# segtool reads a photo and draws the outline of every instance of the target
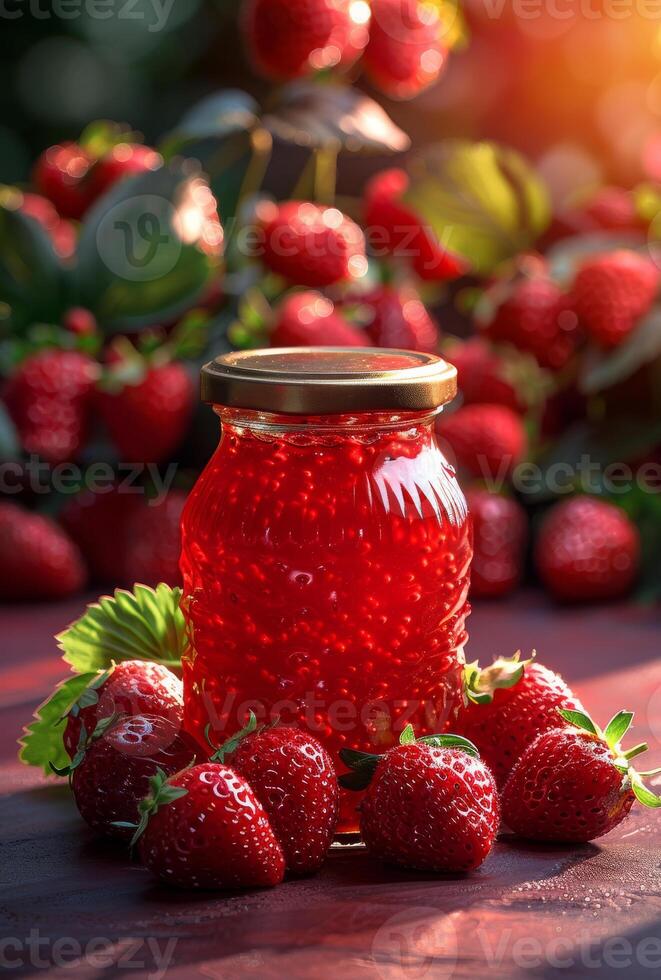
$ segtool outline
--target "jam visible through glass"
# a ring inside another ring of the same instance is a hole
[[[184,607],[191,637],[190,655],[184,664],[186,726],[204,745],[206,731],[218,743],[243,725],[251,708],[260,720],[305,726],[326,745],[342,771],[337,755],[343,746],[381,753],[395,743],[402,728],[410,721],[420,735],[447,729],[460,705],[471,538],[465,503],[453,472],[435,443],[432,414],[367,414],[321,418],[267,416],[221,408],[222,441],[187,502],[183,524]],[[356,830],[358,794],[344,792],[340,831]]]

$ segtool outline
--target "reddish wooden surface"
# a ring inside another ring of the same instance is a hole
[[[471,876],[441,879],[414,873],[402,873],[374,865],[360,849],[335,850],[322,873],[308,880],[290,881],[272,891],[217,895],[166,891],[116,846],[97,840],[80,824],[66,789],[15,762],[15,739],[21,725],[62,672],[51,636],[80,611],[81,603],[0,612],[0,705],[3,709],[0,750],[0,973],[41,976],[50,962],[53,976],[114,977],[133,974],[180,978],[307,977],[472,978],[487,970],[494,977],[567,977],[652,976],[661,974],[661,814],[638,808],[624,825],[595,845],[572,848],[534,846],[501,839],[483,868]],[[557,611],[533,593],[506,604],[479,606],[472,617],[471,656],[482,658],[536,646],[542,659],[562,670],[600,721],[624,706],[636,709],[636,739],[650,739],[649,767],[661,765],[661,650],[658,612],[627,607]]]

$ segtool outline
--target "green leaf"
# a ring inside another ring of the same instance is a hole
[[[18,435],[13,422],[4,405],[0,402],[0,460],[4,461],[17,459],[20,454],[20,443]]]
[[[167,805],[184,796],[189,792],[185,788],[172,786],[168,781],[168,775],[159,767],[149,781],[150,793],[139,805],[140,820],[136,828],[130,846],[134,847],[146,828],[150,817],[157,812],[161,806]]]
[[[404,745],[413,744],[416,740],[414,731],[413,727],[409,722],[402,731],[399,738],[399,744]]]
[[[136,659],[156,662],[178,670],[187,645],[184,616],[180,609],[181,589],[161,584],[155,589],[142,585],[136,585],[133,591],[116,590],[113,597],[104,597],[89,606],[83,616],[56,637],[65,661],[77,671],[104,670],[121,661]]]
[[[604,737],[609,747],[613,748],[619,744],[621,740],[630,728],[634,717],[633,712],[623,711],[616,714],[609,722],[604,731]]]
[[[461,736],[449,734],[443,734],[420,737],[417,741],[424,744],[437,748],[452,749],[459,749],[464,751],[473,757],[479,758],[479,751],[475,744],[468,739]]]
[[[263,120],[264,127],[280,140],[311,149],[370,153],[393,153],[406,151],[410,145],[409,137],[394,123],[379,104],[354,87],[335,84],[319,84],[313,80],[291,82],[280,90],[278,101],[274,108]]]
[[[477,273],[488,274],[500,263],[530,248],[550,222],[550,205],[545,185],[524,158],[514,151],[490,142],[473,142],[451,138],[431,147],[412,159],[410,166],[410,186],[404,198],[419,214],[445,248],[466,258]]]
[[[223,139],[234,133],[248,131],[259,123],[259,105],[248,93],[234,88],[214,93],[206,97],[188,111],[170,134],[165,138],[161,151],[166,158],[178,153],[188,144],[208,139]]]
[[[60,769],[69,765],[69,758],[62,741],[63,735],[62,719],[68,712],[70,708],[95,679],[95,673],[83,673],[69,678],[58,685],[52,695],[36,709],[34,721],[24,729],[24,733],[20,740],[20,748],[19,757],[23,763],[39,767],[48,775],[51,771],[51,765]]]
[[[22,194],[13,188],[0,186],[0,322],[8,323],[14,331],[22,331],[35,321],[56,322],[63,311],[64,299],[64,273],[47,233],[37,220],[21,212]]]
[[[221,745],[211,757],[211,761],[224,763],[227,756],[233,753],[238,747],[245,737],[255,732],[257,725],[257,719],[254,712],[250,709],[248,722],[244,726],[222,745]]]
[[[78,247],[78,262],[75,272],[76,304],[90,309],[106,332],[121,332],[173,320],[192,307],[201,297],[211,279],[219,274],[222,254],[222,236],[215,200],[204,177],[179,160],[167,166],[121,181],[97,201],[85,219]]]
[[[586,360],[583,372],[579,380],[579,385],[582,392],[591,395],[605,390],[629,378],[643,366],[661,357],[661,307],[655,307],[637,326],[624,343],[617,347],[614,351],[608,352],[594,350]]]
[[[632,788],[637,800],[643,805],[649,808],[661,808],[661,798],[655,794],[644,785],[638,774],[632,773]]]
[[[591,718],[583,712],[576,710],[558,708],[558,712],[567,722],[575,727],[600,737],[602,734],[595,725]]]
[[[521,661],[521,651],[519,650],[511,657],[498,657],[488,668],[480,669],[477,662],[467,665],[464,670],[464,680],[467,699],[476,704],[492,703],[495,690],[511,688],[517,684],[523,676],[526,668],[536,656],[535,650],[527,660]]]

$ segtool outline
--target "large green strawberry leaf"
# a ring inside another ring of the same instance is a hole
[[[175,670],[179,669],[187,645],[184,616],[180,608],[181,589],[161,584],[154,589],[143,585],[136,585],[133,591],[116,590],[113,597],[107,596],[88,606],[84,615],[56,637],[65,661],[77,672],[103,670],[121,661],[135,659],[156,662]]]
[[[548,194],[544,183],[522,156],[514,151],[494,143],[450,139],[433,145],[411,159],[409,168],[411,181],[404,199],[422,218],[445,248],[466,258],[476,273],[488,274],[500,263],[530,248],[549,223],[551,211]]]
[[[275,106],[263,119],[263,125],[275,137],[283,141],[316,150],[345,151],[367,153],[393,153],[408,150],[411,140],[390,118],[379,104],[354,87],[342,85],[305,80],[290,83],[281,89]]]
[[[183,117],[172,132],[166,136],[160,149],[164,156],[168,159],[192,143],[208,140],[221,141],[234,133],[251,131],[259,122],[259,105],[248,93],[240,90],[228,89],[211,94],[191,108]]]
[[[19,742],[20,746],[19,757],[24,764],[40,767],[47,775],[52,775],[51,764],[61,769],[68,763],[69,758],[62,741],[64,727],[63,718],[71,707],[93,682],[97,675],[93,671],[75,675],[60,683],[52,694],[35,710],[34,719],[25,729]]]
[[[629,378],[642,367],[661,357],[661,307],[655,307],[637,326],[627,339],[612,352],[594,351],[585,360],[584,368],[580,381],[580,388],[586,394],[591,395],[605,390]]]
[[[173,320],[195,304],[220,269],[223,242],[216,204],[205,177],[188,161],[177,160],[158,169],[122,181],[97,201],[86,217],[81,233],[75,277],[76,302],[92,311],[107,332],[134,329]]]
[[[19,211],[22,200],[22,194],[14,188],[0,186],[0,329],[9,325],[14,333],[37,321],[56,322],[62,311],[64,300],[64,273],[48,235],[36,219]]]

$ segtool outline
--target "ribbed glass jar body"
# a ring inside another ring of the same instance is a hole
[[[467,508],[454,474],[434,439],[434,413],[362,413],[351,416],[281,416],[216,407],[221,419],[221,443],[190,496],[183,517],[184,608],[192,644],[184,668],[186,727],[203,743],[206,731],[219,743],[243,725],[251,708],[260,719],[304,726],[319,737],[336,758],[342,746],[380,752],[393,745],[405,723],[412,722],[418,734],[437,732],[450,726],[462,699],[461,677],[472,545]],[[344,794],[341,831],[355,830],[357,794]]]

